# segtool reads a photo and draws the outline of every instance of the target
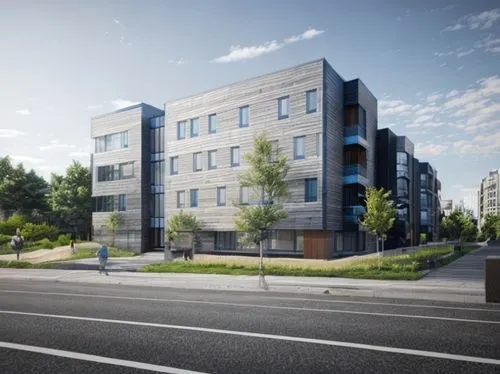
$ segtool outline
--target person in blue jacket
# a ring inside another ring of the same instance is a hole
[[[97,256],[99,260],[99,272],[101,275],[103,271],[106,275],[108,275],[108,273],[105,267],[106,267],[107,262],[108,258],[108,249],[106,245],[105,244],[101,244],[101,246],[97,252],[96,253]]]

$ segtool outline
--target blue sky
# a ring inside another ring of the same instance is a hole
[[[494,0],[430,1],[327,0],[323,1],[223,1],[219,0],[143,1],[55,1],[43,6],[40,1],[3,0],[0,19],[2,61],[0,66],[0,155],[6,154],[47,176],[52,172],[62,172],[73,158],[87,163],[92,144],[90,138],[90,117],[140,101],[161,107],[167,101],[247,78],[323,57],[346,79],[360,77],[379,100],[379,127],[390,127],[399,135],[408,135],[416,145],[417,158],[430,161],[438,170],[443,186],[442,197],[458,200],[469,195],[471,190],[490,169],[500,167],[500,4]]]

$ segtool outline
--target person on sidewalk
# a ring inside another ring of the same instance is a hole
[[[10,244],[12,250],[16,252],[17,257],[17,261],[19,261],[20,257],[20,252],[22,251],[24,242],[24,237],[22,236],[19,228],[16,229],[16,233],[12,238]]]
[[[103,271],[106,275],[109,275],[106,269],[106,267],[108,256],[108,249],[106,245],[102,244],[98,251],[96,253],[97,258],[98,256],[99,262],[99,272],[101,275]]]
[[[75,246],[75,242],[72,238],[70,242],[70,246],[71,248],[72,254],[75,254],[76,253]]]

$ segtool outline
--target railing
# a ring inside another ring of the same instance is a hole
[[[344,176],[355,175],[362,175],[363,177],[367,177],[367,168],[359,164],[352,164],[350,165],[344,165],[344,170],[343,174]]]
[[[345,126],[344,129],[344,137],[355,136],[357,135],[362,137],[362,138],[366,139],[366,127],[365,125],[357,124],[358,125]]]

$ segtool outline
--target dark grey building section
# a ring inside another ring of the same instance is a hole
[[[95,149],[91,159],[93,209],[92,218],[92,224],[94,240],[111,243],[119,247],[132,249],[141,252],[151,250],[151,241],[149,236],[150,216],[149,210],[151,197],[150,172],[150,138],[149,131],[151,118],[162,116],[164,112],[160,109],[142,103],[92,118],[91,123],[91,135],[95,142]],[[120,223],[115,235],[110,231],[107,224],[111,212],[119,212]]]
[[[437,172],[433,166],[427,162],[419,162],[420,178],[420,242],[431,242],[439,240],[439,229],[440,205],[440,197],[441,183],[437,176]]]

